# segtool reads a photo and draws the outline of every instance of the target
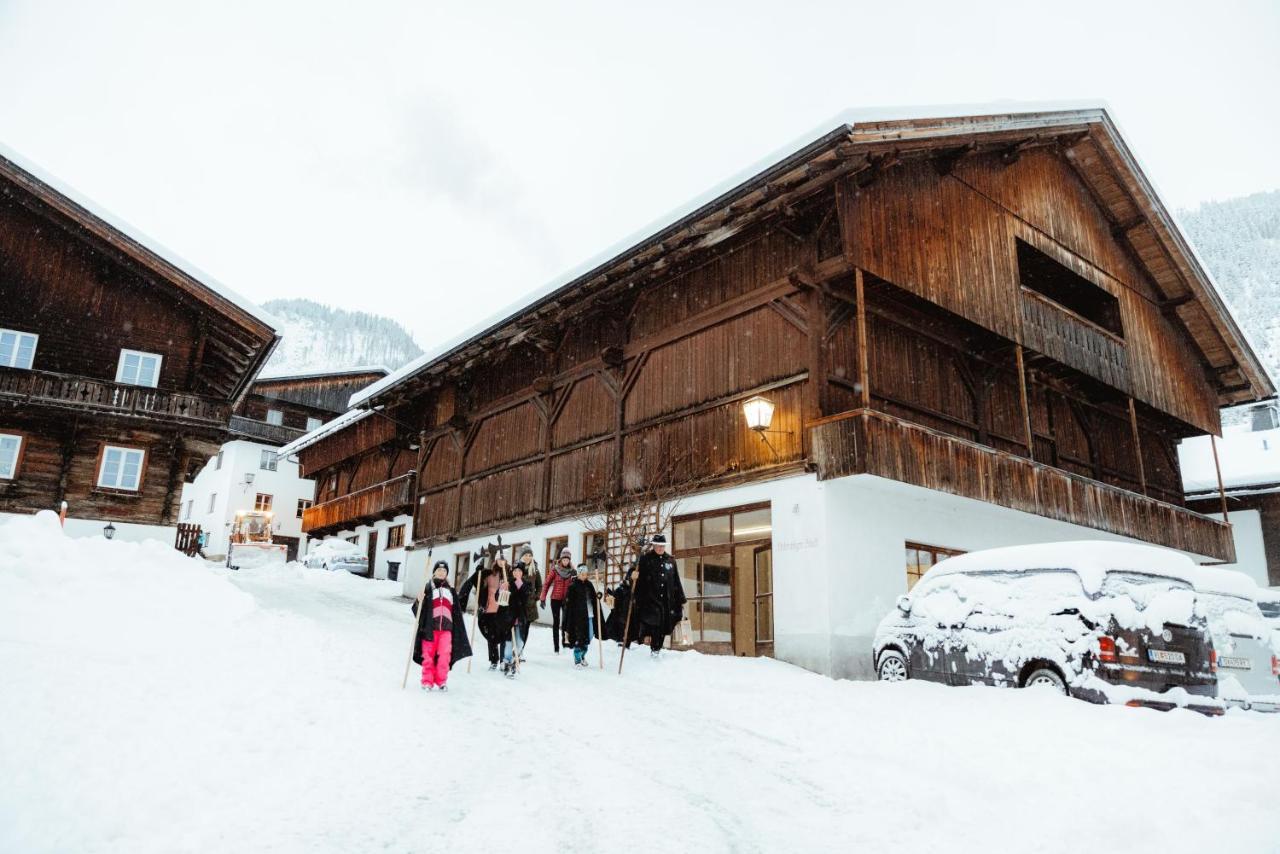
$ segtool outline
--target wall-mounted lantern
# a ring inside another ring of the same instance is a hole
[[[115,526],[110,521],[103,529],[104,537],[108,540],[112,540],[116,532]]]
[[[767,438],[767,434],[785,434],[790,435],[791,431],[781,431],[769,429],[771,425],[775,409],[775,405],[765,397],[757,395],[750,398],[743,403],[743,411],[749,428],[756,433],[771,451],[776,459],[778,455],[776,450]]]

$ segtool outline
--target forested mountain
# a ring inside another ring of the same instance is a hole
[[[262,303],[263,307],[280,321],[282,340],[261,374],[271,376],[379,365],[393,371],[422,353],[408,331],[392,319],[368,313],[332,308],[307,299],[279,299]]]

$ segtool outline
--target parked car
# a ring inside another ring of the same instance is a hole
[[[1204,620],[1214,648],[1213,662],[1217,687],[1216,696],[1230,706],[1266,712],[1280,712],[1280,648],[1274,646],[1274,631],[1263,617],[1253,589],[1241,589],[1241,580],[1254,589],[1253,581],[1229,570],[1220,570],[1215,577],[1206,578],[1197,585],[1197,612]]]
[[[360,553],[357,545],[338,538],[329,538],[312,548],[304,560],[304,565],[310,568],[316,568],[332,571],[344,570],[359,575],[367,575],[369,571],[368,557]]]
[[[1263,618],[1274,631],[1280,632],[1280,588],[1258,588],[1255,592],[1254,597],[1258,605]]]
[[[1066,542],[987,550],[945,559],[930,569],[879,626],[872,649],[877,673],[884,682],[914,678],[954,685],[982,684],[1006,687],[1042,686],[1091,702],[1118,702],[1164,709],[1182,706],[1209,714],[1221,714],[1224,705],[1215,699],[1216,680],[1212,668],[1213,647],[1196,608],[1195,579],[1204,571],[1183,555],[1160,548],[1126,543]]]

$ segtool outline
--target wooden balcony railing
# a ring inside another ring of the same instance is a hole
[[[809,427],[813,460],[820,480],[865,473],[975,499],[1228,562],[1236,559],[1230,525],[1187,509],[919,425],[874,410],[858,409],[815,422]]]
[[[0,367],[0,400],[109,414],[157,419],[209,426],[226,427],[230,414],[229,403],[191,394],[167,391],[54,372]]]
[[[306,430],[280,425],[274,425],[237,415],[232,415],[229,424],[231,433],[236,436],[282,446],[302,436]]]
[[[310,507],[303,512],[302,531],[314,535],[324,531],[353,527],[359,524],[366,524],[380,518],[389,518],[398,514],[411,512],[413,504],[413,483],[416,473],[410,473]]]

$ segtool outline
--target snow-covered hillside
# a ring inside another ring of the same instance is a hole
[[[261,374],[265,377],[378,365],[394,370],[421,354],[421,350],[408,331],[393,319],[373,314],[332,308],[306,299],[281,299],[263,303],[263,307],[283,323],[281,342]]]
[[[1273,378],[1280,379],[1280,190],[1200,205],[1193,211],[1179,212],[1179,219],[1207,268],[1235,310],[1238,321],[1246,328]]]
[[[399,689],[413,625],[398,584],[297,567],[234,572],[187,558],[160,544],[65,538],[50,515],[0,521],[0,852],[308,851],[583,852],[653,849],[665,852],[885,851],[1078,852],[1275,851],[1280,829],[1274,782],[1280,720],[1237,710],[1216,721],[1195,714],[1094,706],[1038,691],[833,681],[775,661],[669,653],[658,661],[632,654],[618,677],[616,646],[606,650],[606,668],[574,669],[569,655],[555,656],[546,629],[537,629],[518,679],[459,664],[444,695]]]

